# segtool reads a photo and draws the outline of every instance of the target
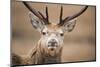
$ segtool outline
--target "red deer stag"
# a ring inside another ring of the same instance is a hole
[[[48,8],[46,6],[46,17],[40,12],[35,10],[34,8],[31,8],[29,4],[25,2],[22,3],[26,6],[24,7],[27,7],[30,12],[29,11],[29,15],[31,22],[32,26],[41,33],[41,37],[37,44],[35,44],[32,50],[29,54],[28,57],[24,58],[17,55],[13,54],[13,58],[12,56],[14,64],[39,64],[54,63],[60,63],[61,61],[61,56],[63,44],[64,34],[66,32],[70,32],[74,29],[76,22],[76,18],[86,11],[86,8],[87,10],[88,6],[86,6],[83,8],[77,13],[71,16],[66,17],[63,19],[62,20],[63,12],[63,7],[61,6],[60,18],[59,18],[60,20],[58,24],[54,24],[49,22]]]

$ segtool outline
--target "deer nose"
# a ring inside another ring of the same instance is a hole
[[[48,43],[48,47],[53,47],[57,46],[57,41],[55,39],[51,39]]]

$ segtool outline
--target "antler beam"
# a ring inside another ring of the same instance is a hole
[[[60,19],[60,23],[58,25],[62,26],[65,22],[69,21],[79,16],[83,13],[85,12],[88,7],[89,6],[86,6],[77,13],[71,16],[65,17],[67,18],[63,19],[62,18],[63,9],[61,5]]]
[[[27,3],[23,1],[23,3],[31,12],[41,20],[46,24],[50,24],[48,18],[48,8],[46,6],[46,17],[44,17],[44,16],[41,12],[37,11],[33,8],[31,8],[31,6]]]

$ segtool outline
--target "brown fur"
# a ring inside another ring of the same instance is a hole
[[[17,55],[12,53],[12,65],[21,65],[34,64],[40,64],[53,63],[60,63],[61,61],[61,52],[62,48],[59,53],[60,54],[54,55],[56,56],[51,56],[45,53],[44,49],[42,47],[41,41],[39,41],[39,43],[35,45],[34,46],[32,50],[29,54],[28,56],[19,56]]]

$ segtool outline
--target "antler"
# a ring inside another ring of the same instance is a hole
[[[44,16],[41,12],[37,11],[33,8],[31,8],[29,4],[23,1],[23,3],[31,12],[41,20],[46,24],[50,24],[48,18],[48,8],[46,6],[46,17],[44,17]]]
[[[43,18],[44,20],[45,18],[46,23],[49,24],[50,24],[49,21],[48,17],[49,19],[48,13],[48,9],[46,5],[46,17],[44,17],[42,13],[38,11],[39,13]]]
[[[88,7],[89,6],[86,6],[77,13],[71,16],[65,17],[67,18],[63,19],[62,18],[63,9],[61,5],[60,19],[60,23],[58,25],[62,26],[65,22],[69,21],[79,16],[83,13],[85,12]]]

